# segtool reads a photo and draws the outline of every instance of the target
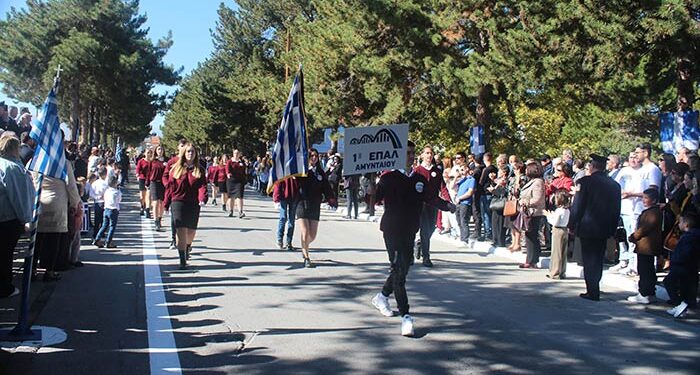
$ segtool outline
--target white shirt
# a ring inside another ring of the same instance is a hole
[[[635,169],[628,166],[621,169],[617,175],[616,180],[621,187],[621,192],[636,193],[643,193],[642,181],[640,172],[641,168]],[[643,210],[643,206],[641,197],[629,197],[621,200],[621,215],[639,215]]]
[[[570,210],[562,207],[558,207],[555,211],[550,213],[546,215],[548,223],[555,227],[567,227],[569,220]]]
[[[643,165],[639,170],[640,176],[642,183],[642,191],[645,190],[651,186],[656,186],[657,188],[661,188],[662,173],[659,167],[658,167],[653,163],[648,163],[647,165]]]
[[[90,196],[95,203],[100,203],[104,201],[104,195],[106,190],[108,186],[106,181],[99,178],[93,182],[91,186],[90,192]]]
[[[105,209],[113,209],[120,210],[120,204],[122,196],[121,192],[119,189],[108,187],[104,193]]]
[[[102,158],[98,156],[94,155],[90,155],[88,159],[88,172],[91,173],[95,173],[97,169],[98,164],[101,162]]]

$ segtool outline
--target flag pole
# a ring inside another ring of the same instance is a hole
[[[24,260],[23,271],[22,291],[17,325],[9,332],[6,330],[0,331],[0,341],[42,341],[42,331],[39,329],[31,329],[29,322],[29,301],[31,281],[33,270],[33,264],[39,215],[41,203],[40,199],[41,195],[44,176],[42,172],[38,174],[38,185],[35,196],[34,202],[32,222],[30,226],[30,241],[28,245],[27,253]],[[61,65],[57,69],[53,84],[55,92],[58,92],[58,88],[60,80]]]

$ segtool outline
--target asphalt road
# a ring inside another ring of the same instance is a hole
[[[66,272],[33,318],[35,324],[58,327],[68,332],[67,342],[35,352],[3,352],[0,361],[6,374],[124,374],[179,373],[167,367],[177,362],[183,374],[381,374],[493,374],[700,374],[700,325],[697,319],[677,320],[667,317],[661,304],[644,307],[623,302],[629,293],[607,287],[600,303],[577,298],[583,287],[583,280],[549,281],[544,270],[521,270],[511,261],[433,240],[434,268],[412,267],[406,283],[417,335],[412,339],[400,336],[400,317],[382,317],[369,301],[379,291],[389,267],[377,223],[346,221],[337,213],[323,212],[318,237],[311,249],[317,268],[303,269],[301,253],[276,249],[275,233],[277,214],[270,199],[248,191],[245,219],[227,218],[220,206],[203,208],[189,271],[179,271],[176,251],[168,250],[169,232],[154,233],[150,223],[142,223],[134,199],[136,192],[131,189],[124,194],[129,197],[121,213],[114,251],[85,246],[82,257],[87,266]],[[143,260],[152,234],[158,257],[159,272],[145,278],[143,269],[156,270],[155,262]],[[158,303],[158,296],[164,296],[166,303]]]

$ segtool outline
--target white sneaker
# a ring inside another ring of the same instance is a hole
[[[388,297],[385,297],[382,293],[378,293],[372,298],[372,303],[380,312],[383,316],[390,317],[394,315],[390,307]]]
[[[404,336],[414,336],[413,320],[411,316],[407,314],[402,317],[401,330],[401,334]]]
[[[627,262],[619,262],[618,264],[608,269],[608,272],[614,273],[618,273],[619,272],[623,269],[627,268]]]
[[[669,310],[668,312],[674,316],[676,318],[680,318],[684,317],[687,313],[688,308],[688,304],[684,302],[680,302],[682,303],[680,304],[673,309]],[[672,313],[670,312],[673,311]]]
[[[655,296],[642,296],[642,295],[638,293],[637,295],[631,296],[627,298],[627,301],[635,303],[644,304],[649,304],[655,300]]]

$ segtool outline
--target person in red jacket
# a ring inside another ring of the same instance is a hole
[[[227,210],[226,204],[228,200],[227,181],[227,177],[226,170],[229,158],[227,154],[222,154],[219,164],[217,168],[216,183],[219,191],[221,195],[222,209],[225,213]]]
[[[231,159],[228,161],[226,171],[227,179],[227,188],[229,197],[228,202],[230,211],[228,216],[233,217],[234,206],[238,207],[239,218],[245,217],[245,213],[243,211],[243,199],[246,181],[246,167],[244,162],[241,157],[239,150],[234,149]]]
[[[146,184],[146,181],[149,175],[149,169],[150,163],[153,158],[153,150],[150,149],[145,151],[145,157],[139,160],[136,165],[136,174],[139,182],[140,202],[141,206],[140,215],[150,217],[150,206],[149,197]]]
[[[165,204],[170,206],[173,224],[176,229],[176,244],[180,259],[180,269],[186,269],[191,250],[191,245],[196,234],[201,206],[207,203],[207,186],[205,172],[199,163],[199,158],[196,148],[189,142],[180,151],[178,161],[172,164],[167,183],[170,193],[166,198]]]
[[[407,144],[407,160],[405,169],[389,171],[382,174],[376,188],[376,200],[384,202],[384,212],[380,224],[391,267],[390,273],[380,293],[376,294],[372,300],[372,304],[385,316],[393,316],[388,297],[394,293],[399,310],[402,317],[401,334],[405,336],[414,336],[413,320],[409,313],[409,305],[405,286],[406,278],[413,257],[412,250],[416,234],[422,225],[421,220],[424,204],[445,211],[455,212],[456,206],[450,202],[442,199],[436,192],[427,190],[429,182],[422,174],[411,171],[415,150],[415,146],[410,140]]]
[[[149,175],[147,180],[147,184],[149,191],[156,231],[160,231],[162,227],[163,206],[163,202],[165,198],[165,187],[162,180],[166,168],[165,161],[165,152],[162,144],[155,147],[155,156],[149,166]]]
[[[281,249],[285,248],[289,251],[295,251],[292,242],[295,227],[296,211],[300,196],[299,191],[299,183],[295,177],[291,177],[275,184],[273,192],[273,201],[280,204],[279,213],[280,213],[277,231],[277,246]],[[286,246],[283,245],[284,232],[285,224],[287,227],[287,237]]]
[[[448,197],[449,194],[441,172],[434,163],[434,154],[431,147],[425,146],[421,154],[421,163],[413,169],[414,173],[418,173],[426,179],[426,195],[432,199],[441,196]],[[428,268],[433,266],[430,256],[430,241],[436,227],[437,215],[438,209],[428,204],[424,204],[420,220],[420,240],[416,250],[416,258],[423,257],[423,265]]]
[[[168,182],[170,177],[170,172],[173,165],[178,162],[180,154],[188,143],[187,139],[181,138],[178,143],[177,154],[173,155],[166,163],[165,168],[162,179],[163,185],[165,186],[164,203],[164,210],[167,211],[169,210],[169,204],[171,192],[169,188]],[[169,248],[172,250],[176,248],[175,244],[176,242],[176,230],[173,219],[171,214],[171,236],[172,240]]]
[[[218,192],[217,177],[219,169],[219,160],[218,156],[213,156],[212,164],[208,167],[207,176],[208,183],[211,184],[212,192],[212,199],[213,197],[212,205],[216,206],[217,204],[216,197],[218,196]]]

